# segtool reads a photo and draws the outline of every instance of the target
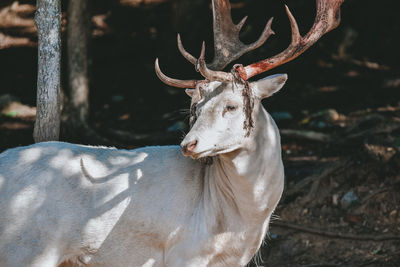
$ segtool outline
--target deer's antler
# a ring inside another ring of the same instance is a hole
[[[199,57],[197,69],[199,70],[203,77],[210,81],[211,81],[231,82],[233,80],[233,76],[229,73],[221,71],[215,71],[208,68],[205,62],[205,44],[203,41],[202,48],[200,58]]]
[[[317,12],[314,23],[310,31],[303,37],[300,35],[297,23],[295,19],[287,6],[286,7],[286,11],[290,21],[292,33],[292,41],[288,48],[284,51],[277,55],[245,67],[236,64],[235,69],[243,80],[247,80],[254,76],[274,68],[290,61],[294,59],[303,53],[325,34],[334,29],[340,24],[340,7],[344,0],[316,0]]]
[[[232,20],[231,13],[231,6],[229,0],[212,0],[213,14],[214,45],[214,51],[215,53],[213,61],[206,66],[212,70],[223,70],[228,64],[242,56],[244,54],[258,48],[266,42],[270,35],[274,34],[271,28],[272,20],[272,17],[268,22],[263,32],[258,40],[250,45],[246,45],[241,42],[239,38],[239,34],[247,18],[248,17],[243,18],[239,23],[235,25]],[[179,33],[178,35],[178,47],[183,56],[190,62],[196,66],[198,60],[184,49]]]
[[[232,21],[231,14],[231,8],[229,0],[212,0],[214,24],[214,42],[215,56],[212,63],[206,64],[204,59],[205,47],[204,42],[199,60],[185,50],[179,34],[178,35],[178,47],[183,56],[194,65],[206,79],[211,81],[215,80],[226,82],[239,78],[245,81],[256,75],[260,74],[290,61],[294,59],[303,53],[325,34],[334,29],[340,24],[340,7],[344,0],[316,0],[317,12],[313,26],[303,38],[299,32],[297,22],[287,6],[286,11],[290,21],[292,33],[292,38],[291,43],[288,48],[279,54],[272,57],[244,67],[241,65],[235,65],[231,73],[221,72],[227,65],[244,54],[259,47],[274,33],[271,28],[272,17],[268,22],[259,40],[252,44],[248,45],[243,44],[239,38],[239,33],[245,22],[247,17],[244,18],[239,24],[235,25]],[[158,76],[163,82],[172,86],[184,88],[193,88],[201,81],[191,80],[185,81],[172,79],[164,75],[159,68],[157,60],[156,62],[156,71]]]
[[[183,88],[195,88],[197,84],[200,81],[194,80],[180,80],[171,78],[167,76],[163,73],[162,72],[159,66],[158,57],[155,62],[155,67],[156,73],[159,79],[166,84],[174,87]]]

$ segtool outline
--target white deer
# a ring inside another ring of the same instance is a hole
[[[56,142],[43,143],[8,150],[0,155],[0,267],[36,266],[51,267],[68,262],[75,266],[194,266],[245,266],[257,252],[268,230],[269,221],[283,191],[284,177],[279,132],[274,122],[261,104],[261,100],[277,92],[285,83],[287,75],[276,75],[254,82],[248,82],[249,78],[289,61],[302,53],[322,36],[339,24],[339,8],[343,0],[317,0],[317,16],[313,27],[305,37],[301,37],[295,20],[287,8],[292,30],[292,42],[287,50],[276,56],[248,66],[235,65],[230,73],[220,71],[229,63],[243,54],[260,46],[273,32],[269,21],[260,39],[255,44],[245,45],[239,41],[239,32],[245,21],[233,25],[228,0],[213,0],[215,47],[215,61],[207,66],[204,59],[204,43],[200,58],[196,59],[185,51],[178,35],[178,45],[183,55],[192,62],[206,79],[201,81],[183,81],[169,78],[162,74],[156,60],[156,71],[161,80],[170,85],[185,88],[192,98],[191,129],[181,144],[181,150],[176,146],[150,147],[129,151]]]

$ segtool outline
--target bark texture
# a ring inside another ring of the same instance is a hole
[[[35,142],[53,141],[59,139],[60,123],[60,107],[59,103],[61,50],[61,0],[37,0],[37,10],[35,16],[35,23],[38,29],[38,47],[39,45],[38,66],[37,95],[37,115],[34,130],[34,138]]]
[[[68,18],[67,37],[68,69],[68,77],[69,91],[70,95],[69,100],[70,109],[68,111],[73,113],[67,116],[72,116],[79,121],[86,122],[89,114],[89,89],[88,66],[88,44],[90,31],[89,0],[70,0],[69,2],[67,14]]]

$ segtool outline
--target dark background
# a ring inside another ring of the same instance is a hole
[[[329,33],[297,59],[266,74],[288,73],[289,81],[281,92],[264,102],[266,109],[273,114],[280,128],[291,132],[282,131],[283,151],[287,182],[287,192],[277,212],[283,222],[295,223],[326,232],[351,234],[357,236],[400,235],[399,196],[400,98],[399,45],[400,22],[396,0],[345,0],[342,9],[342,22],[339,28]],[[180,32],[185,48],[198,57],[202,40],[206,40],[208,61],[212,59],[212,18],[209,0],[97,0],[92,3],[93,36],[90,48],[91,63],[90,126],[120,148],[133,148],[144,145],[178,144],[187,127],[189,100],[183,90],[168,87],[159,81],[154,73],[154,60],[158,56],[162,70],[170,76],[182,79],[201,78],[192,65],[179,54],[176,44],[176,34]],[[387,241],[358,241],[354,238],[342,239],[338,237],[312,234],[282,225],[272,223],[270,239],[262,250],[261,265],[276,266],[397,266],[400,262],[398,237]],[[14,1],[2,0],[0,6],[0,97],[9,94],[18,99],[18,103],[30,107],[35,105],[37,62],[36,31],[33,25],[34,1],[18,1],[27,10],[17,15],[10,9]],[[250,15],[240,38],[246,43],[256,40],[270,17],[274,17],[273,29],[276,33],[261,48],[244,56],[235,63],[248,64],[278,53],[286,48],[290,41],[290,28],[283,4],[289,5],[297,20],[302,34],[306,34],[314,22],[315,0],[242,0],[233,2],[233,18],[236,23],[245,15]],[[7,111],[0,116],[0,149],[33,143],[32,133],[34,118]],[[328,139],[320,140],[304,137],[304,133],[322,133]],[[62,135],[63,140],[81,143],[92,143],[87,140],[72,139]],[[348,205],[345,196],[350,193],[357,198]],[[4,46],[4,36],[13,38],[9,45]],[[304,186],[299,186],[300,181],[310,181]],[[0,101],[0,108],[8,106]]]

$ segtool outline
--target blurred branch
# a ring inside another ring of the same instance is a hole
[[[0,32],[0,50],[12,47],[36,47],[37,44],[29,38],[25,37],[15,37],[7,35],[4,34]]]
[[[377,266],[376,264],[383,261],[387,262],[388,260],[389,259],[400,255],[400,251],[396,251],[396,252],[390,254],[378,256],[374,259],[366,262],[356,266],[358,267],[362,267],[371,265],[376,266]],[[382,264],[381,266],[383,266]]]
[[[32,33],[36,32],[34,21],[32,18],[35,11],[35,6],[26,4],[22,5],[16,1],[10,6],[5,7],[0,10],[0,28],[17,28],[23,31],[23,32]]]
[[[352,161],[350,160],[345,160],[337,162],[330,167],[325,169],[322,173],[315,174],[304,179],[303,179],[285,192],[284,197],[285,199],[296,194],[308,185],[314,182],[322,179],[345,167],[348,167],[349,165]]]
[[[284,129],[280,130],[281,135],[287,137],[303,139],[312,141],[323,142],[329,142],[332,140],[331,136],[326,134],[312,131],[298,130],[287,129]]]
[[[354,240],[363,241],[374,241],[376,242],[394,240],[400,240],[400,236],[392,235],[362,235],[346,234],[338,232],[332,232],[320,229],[313,228],[309,227],[285,222],[275,221],[270,225],[275,226],[282,228],[290,229],[299,231],[318,235],[323,236],[334,238]]]
[[[372,62],[367,60],[359,60],[352,58],[350,54],[346,51],[353,46],[355,42],[358,37],[358,32],[356,31],[352,28],[349,27],[345,29],[344,37],[342,41],[338,47],[337,55],[333,55],[333,59],[353,64],[362,67],[375,70],[388,70],[391,68],[387,66],[380,64],[376,62]]]

